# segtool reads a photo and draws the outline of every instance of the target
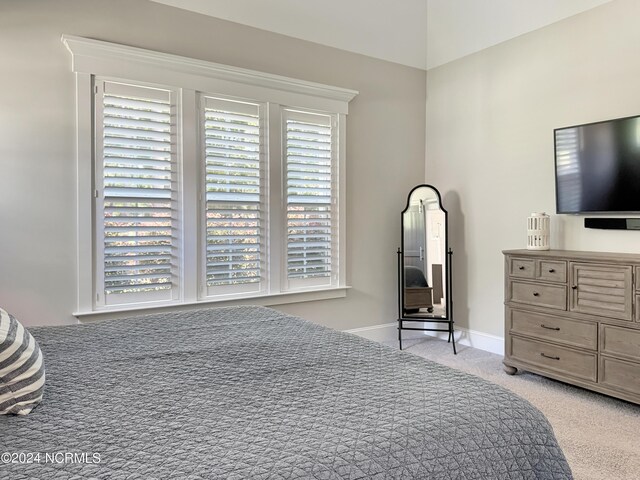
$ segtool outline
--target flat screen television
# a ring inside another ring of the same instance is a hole
[[[570,127],[554,129],[556,188],[556,213],[619,213],[640,212],[640,116],[635,116]]]

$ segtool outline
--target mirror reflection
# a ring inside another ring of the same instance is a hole
[[[411,316],[447,317],[446,267],[447,263],[446,219],[445,212],[441,207],[439,195],[435,189],[427,186],[421,186],[413,191],[409,199],[408,206],[403,215],[402,222],[404,243],[402,247],[404,270],[404,315]]]

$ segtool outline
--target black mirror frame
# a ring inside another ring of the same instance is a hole
[[[405,208],[401,213],[401,247],[397,249],[398,263],[398,334],[399,346],[402,351],[402,338],[401,334],[402,330],[410,330],[444,332],[449,333],[448,341],[453,343],[454,354],[457,354],[456,350],[453,326],[452,273],[452,258],[453,252],[449,246],[448,211],[443,207],[441,194],[437,188],[429,184],[421,184],[412,188],[408,195]],[[412,194],[417,190],[425,187],[431,189],[436,193],[438,200],[438,205],[444,214],[445,220],[445,253],[446,257],[444,267],[446,268],[445,277],[446,292],[445,307],[445,316],[425,313],[417,314],[412,314],[407,318],[405,311],[404,293],[405,277],[405,266],[404,249],[405,245],[404,224],[404,214],[408,211]],[[435,323],[448,323],[448,329],[424,328],[417,328],[405,327],[402,323],[408,321],[412,322]]]

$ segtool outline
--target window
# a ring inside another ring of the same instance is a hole
[[[96,305],[101,306],[156,300],[171,300],[178,297],[178,227],[176,130],[174,93],[168,90],[155,89],[97,80],[95,100],[96,124],[94,140],[96,151],[95,159],[96,183],[95,205],[96,219]]]
[[[289,110],[285,110],[283,115],[285,138],[286,168],[287,258],[287,278],[289,288],[314,285],[330,285],[335,279],[336,262],[338,257],[336,253],[338,241],[337,232],[336,190],[333,181],[336,176],[334,118],[329,115],[321,115]]]
[[[256,104],[233,102],[204,96],[202,104],[204,149],[206,229],[205,233],[206,277],[205,279],[207,296],[225,293],[264,291],[265,269],[265,229],[267,208],[264,195],[265,171],[263,154],[264,143],[261,139],[260,105]]]
[[[78,148],[78,232],[79,258],[77,315],[164,306],[251,299],[252,303],[272,304],[344,296],[346,287],[344,210],[345,124],[348,103],[357,92],[82,38],[63,36],[63,41],[73,55],[77,84]]]

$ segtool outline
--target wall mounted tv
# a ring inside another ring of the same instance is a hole
[[[619,213],[640,212],[640,116],[636,116],[576,126],[555,129],[556,209],[558,213]]]

